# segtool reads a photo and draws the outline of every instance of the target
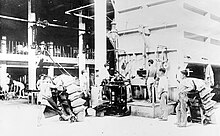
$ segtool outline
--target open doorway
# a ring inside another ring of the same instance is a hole
[[[25,83],[27,83],[28,68],[20,67],[8,67],[7,69],[7,73],[9,73],[10,74],[12,79],[18,81]]]
[[[212,99],[213,100],[218,101],[216,102],[220,102],[220,66],[215,65],[213,66],[212,67],[214,74],[214,84],[213,88],[212,93],[216,93],[215,94]]]
[[[205,76],[205,72],[206,64],[201,64],[193,63],[189,63],[186,68],[187,69],[191,70],[190,71],[190,73],[189,77],[198,78],[199,79],[203,79],[204,81]]]
[[[213,85],[217,88],[220,88],[220,66],[212,66],[212,67],[214,74],[214,78],[215,84]]]

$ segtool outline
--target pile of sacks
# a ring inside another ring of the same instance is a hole
[[[72,109],[77,118],[77,121],[83,121],[85,117],[85,108],[84,103],[85,105],[86,100],[82,99],[83,93],[79,87],[77,86],[75,86],[74,89],[70,89],[72,90],[68,92],[68,99],[70,100]]]
[[[205,88],[201,90],[199,94],[200,94],[202,105],[203,103],[204,114],[205,116],[211,118],[212,114],[213,116],[214,111],[214,107],[217,102],[213,100],[212,101],[212,97],[216,94],[210,92],[213,90],[210,88]]]
[[[214,114],[215,105],[217,102],[213,100],[212,99],[215,94],[213,93],[211,93],[213,89],[209,87],[206,85],[204,80],[193,78],[192,80],[194,81],[197,89],[198,92],[199,90],[199,95],[201,99],[203,111],[205,118],[211,119],[213,114]]]
[[[56,89],[60,90],[63,90],[64,87],[66,90],[67,95],[68,93],[68,98],[67,98],[71,103],[71,107],[73,111],[77,118],[77,121],[83,121],[85,117],[85,110],[84,103],[86,102],[83,98],[82,100],[83,92],[79,85],[79,81],[78,78],[71,76],[67,74],[64,74],[57,76],[53,81],[57,86],[61,87]]]

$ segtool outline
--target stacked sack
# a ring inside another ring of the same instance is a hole
[[[73,84],[72,86],[71,84],[72,88],[72,89],[69,90],[68,95],[68,99],[70,100],[72,109],[77,118],[77,121],[83,121],[85,117],[85,108],[84,103],[86,102],[83,98],[82,100],[83,93],[80,88],[79,86]]]
[[[197,91],[199,91],[199,93],[203,107],[203,112],[205,117],[211,119],[212,114],[213,116],[214,111],[214,107],[217,102],[212,100],[212,97],[216,94],[210,92],[214,89],[211,89],[209,86],[208,88],[204,80],[193,78],[192,80],[194,81],[196,85]]]
[[[207,117],[211,118],[212,114],[213,116],[214,111],[214,107],[216,103],[216,101],[212,100],[212,98],[215,94],[210,92],[213,90],[210,88],[204,88],[204,89],[200,91],[200,95],[204,110],[204,115]]]

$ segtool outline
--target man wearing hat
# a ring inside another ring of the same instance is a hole
[[[188,74],[188,70],[183,70],[179,72],[181,73],[180,77],[181,79],[179,87],[179,91],[182,92],[188,92],[194,89],[194,85],[192,79],[188,78],[187,79]]]
[[[187,103],[188,99],[186,93],[194,89],[194,85],[195,86],[193,81],[191,80],[193,79],[187,78],[188,74],[188,71],[187,70],[184,70],[180,71],[181,75],[180,76],[181,80],[178,88],[180,93],[179,94],[179,100],[178,104],[176,108],[177,118],[177,125],[180,127],[186,127],[187,121]]]

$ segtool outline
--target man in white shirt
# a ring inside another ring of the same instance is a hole
[[[162,121],[167,121],[168,119],[168,110],[167,106],[168,98],[168,78],[165,76],[166,70],[165,68],[160,68],[159,71],[159,76],[158,91],[158,96],[160,100],[160,102],[161,116],[158,118]]]
[[[5,78],[1,78],[5,80],[2,80],[2,89],[4,93],[4,97],[7,101],[9,99],[8,92],[9,94],[10,86],[10,76],[7,72],[5,75],[7,76],[2,76]]]
[[[38,85],[38,89],[40,89],[40,91],[38,95],[38,98],[41,106],[39,107],[39,111],[37,121],[37,126],[41,126],[42,120],[44,116],[44,111],[47,105],[51,106],[64,120],[69,120],[67,119],[71,118],[63,114],[62,110],[58,108],[57,104],[54,101],[52,97],[52,93],[51,90],[52,88],[56,88],[56,85],[53,84],[52,81],[51,77],[50,77],[46,75],[41,75],[40,84]],[[70,115],[73,116],[75,115]]]
[[[178,127],[186,127],[187,123],[187,100],[188,102],[187,92],[188,92],[194,89],[195,86],[193,81],[191,81],[193,80],[187,77],[188,73],[188,71],[187,70],[183,70],[179,72],[181,72],[181,78],[180,83],[178,88],[180,93],[179,94],[179,100],[178,104],[176,108],[177,119],[177,123],[176,123]]]
[[[18,97],[21,98],[22,98],[23,95],[24,97],[24,91],[25,87],[23,83],[21,82],[20,82],[13,80],[14,85],[14,89],[16,89],[15,92],[16,93],[18,93]]]

